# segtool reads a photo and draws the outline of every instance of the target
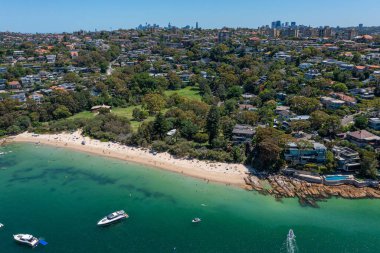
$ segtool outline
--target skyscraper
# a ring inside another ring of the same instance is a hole
[[[197,21],[196,23],[196,29],[198,30],[199,29],[199,25]]]

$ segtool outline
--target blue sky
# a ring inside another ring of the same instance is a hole
[[[318,26],[326,25],[335,26],[357,26],[360,22],[367,26],[380,25],[380,0],[212,0],[191,0],[185,1],[175,0],[47,0],[1,0],[0,5],[0,31],[33,32],[69,32],[81,29],[87,30],[104,29],[133,28],[146,22],[153,24],[166,25],[170,22],[181,27],[187,25],[195,26],[197,20],[202,28],[219,28],[224,26],[233,27],[256,27],[268,24],[275,20],[288,21],[295,21],[299,24]]]

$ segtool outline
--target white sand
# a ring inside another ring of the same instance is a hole
[[[240,164],[215,163],[211,162],[201,161],[194,159],[177,159],[167,153],[159,153],[156,155],[151,154],[147,149],[135,148],[114,143],[108,142],[103,142],[85,137],[84,138],[79,131],[74,133],[49,134],[39,135],[27,132],[18,135],[9,139],[14,142],[21,142],[38,143],[50,145],[58,147],[63,147],[98,155],[120,159],[150,166],[179,173],[196,178],[232,185],[245,186],[244,179],[248,170],[244,165]],[[86,145],[82,145],[82,141],[85,141]]]

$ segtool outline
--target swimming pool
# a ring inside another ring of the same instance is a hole
[[[325,176],[325,180],[328,181],[337,181],[350,179],[350,176],[344,175],[334,175],[330,176]]]

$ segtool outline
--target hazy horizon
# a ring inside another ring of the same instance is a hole
[[[158,3],[152,0],[131,1],[113,0],[109,1],[99,0],[66,1],[28,0],[14,0],[2,3],[2,14],[0,18],[0,31],[31,33],[52,33],[71,32],[81,30],[91,31],[98,30],[111,30],[136,28],[140,24],[148,23],[162,26],[167,26],[170,21],[172,25],[182,27],[189,25],[195,28],[195,23],[199,21],[199,26],[203,28],[241,27],[254,28],[264,25],[270,25],[272,21],[279,20],[283,22],[290,22],[294,21],[300,24],[316,27],[328,25],[334,27],[338,26],[345,27],[358,26],[361,22],[365,26],[377,26],[380,2],[375,0],[356,1],[352,0],[336,0],[332,2],[327,0],[312,1],[292,0],[274,0],[270,1],[244,0],[237,0],[233,1],[221,0],[217,2],[194,0],[189,3],[178,4],[178,1],[170,0]],[[357,10],[366,10],[361,13]]]

